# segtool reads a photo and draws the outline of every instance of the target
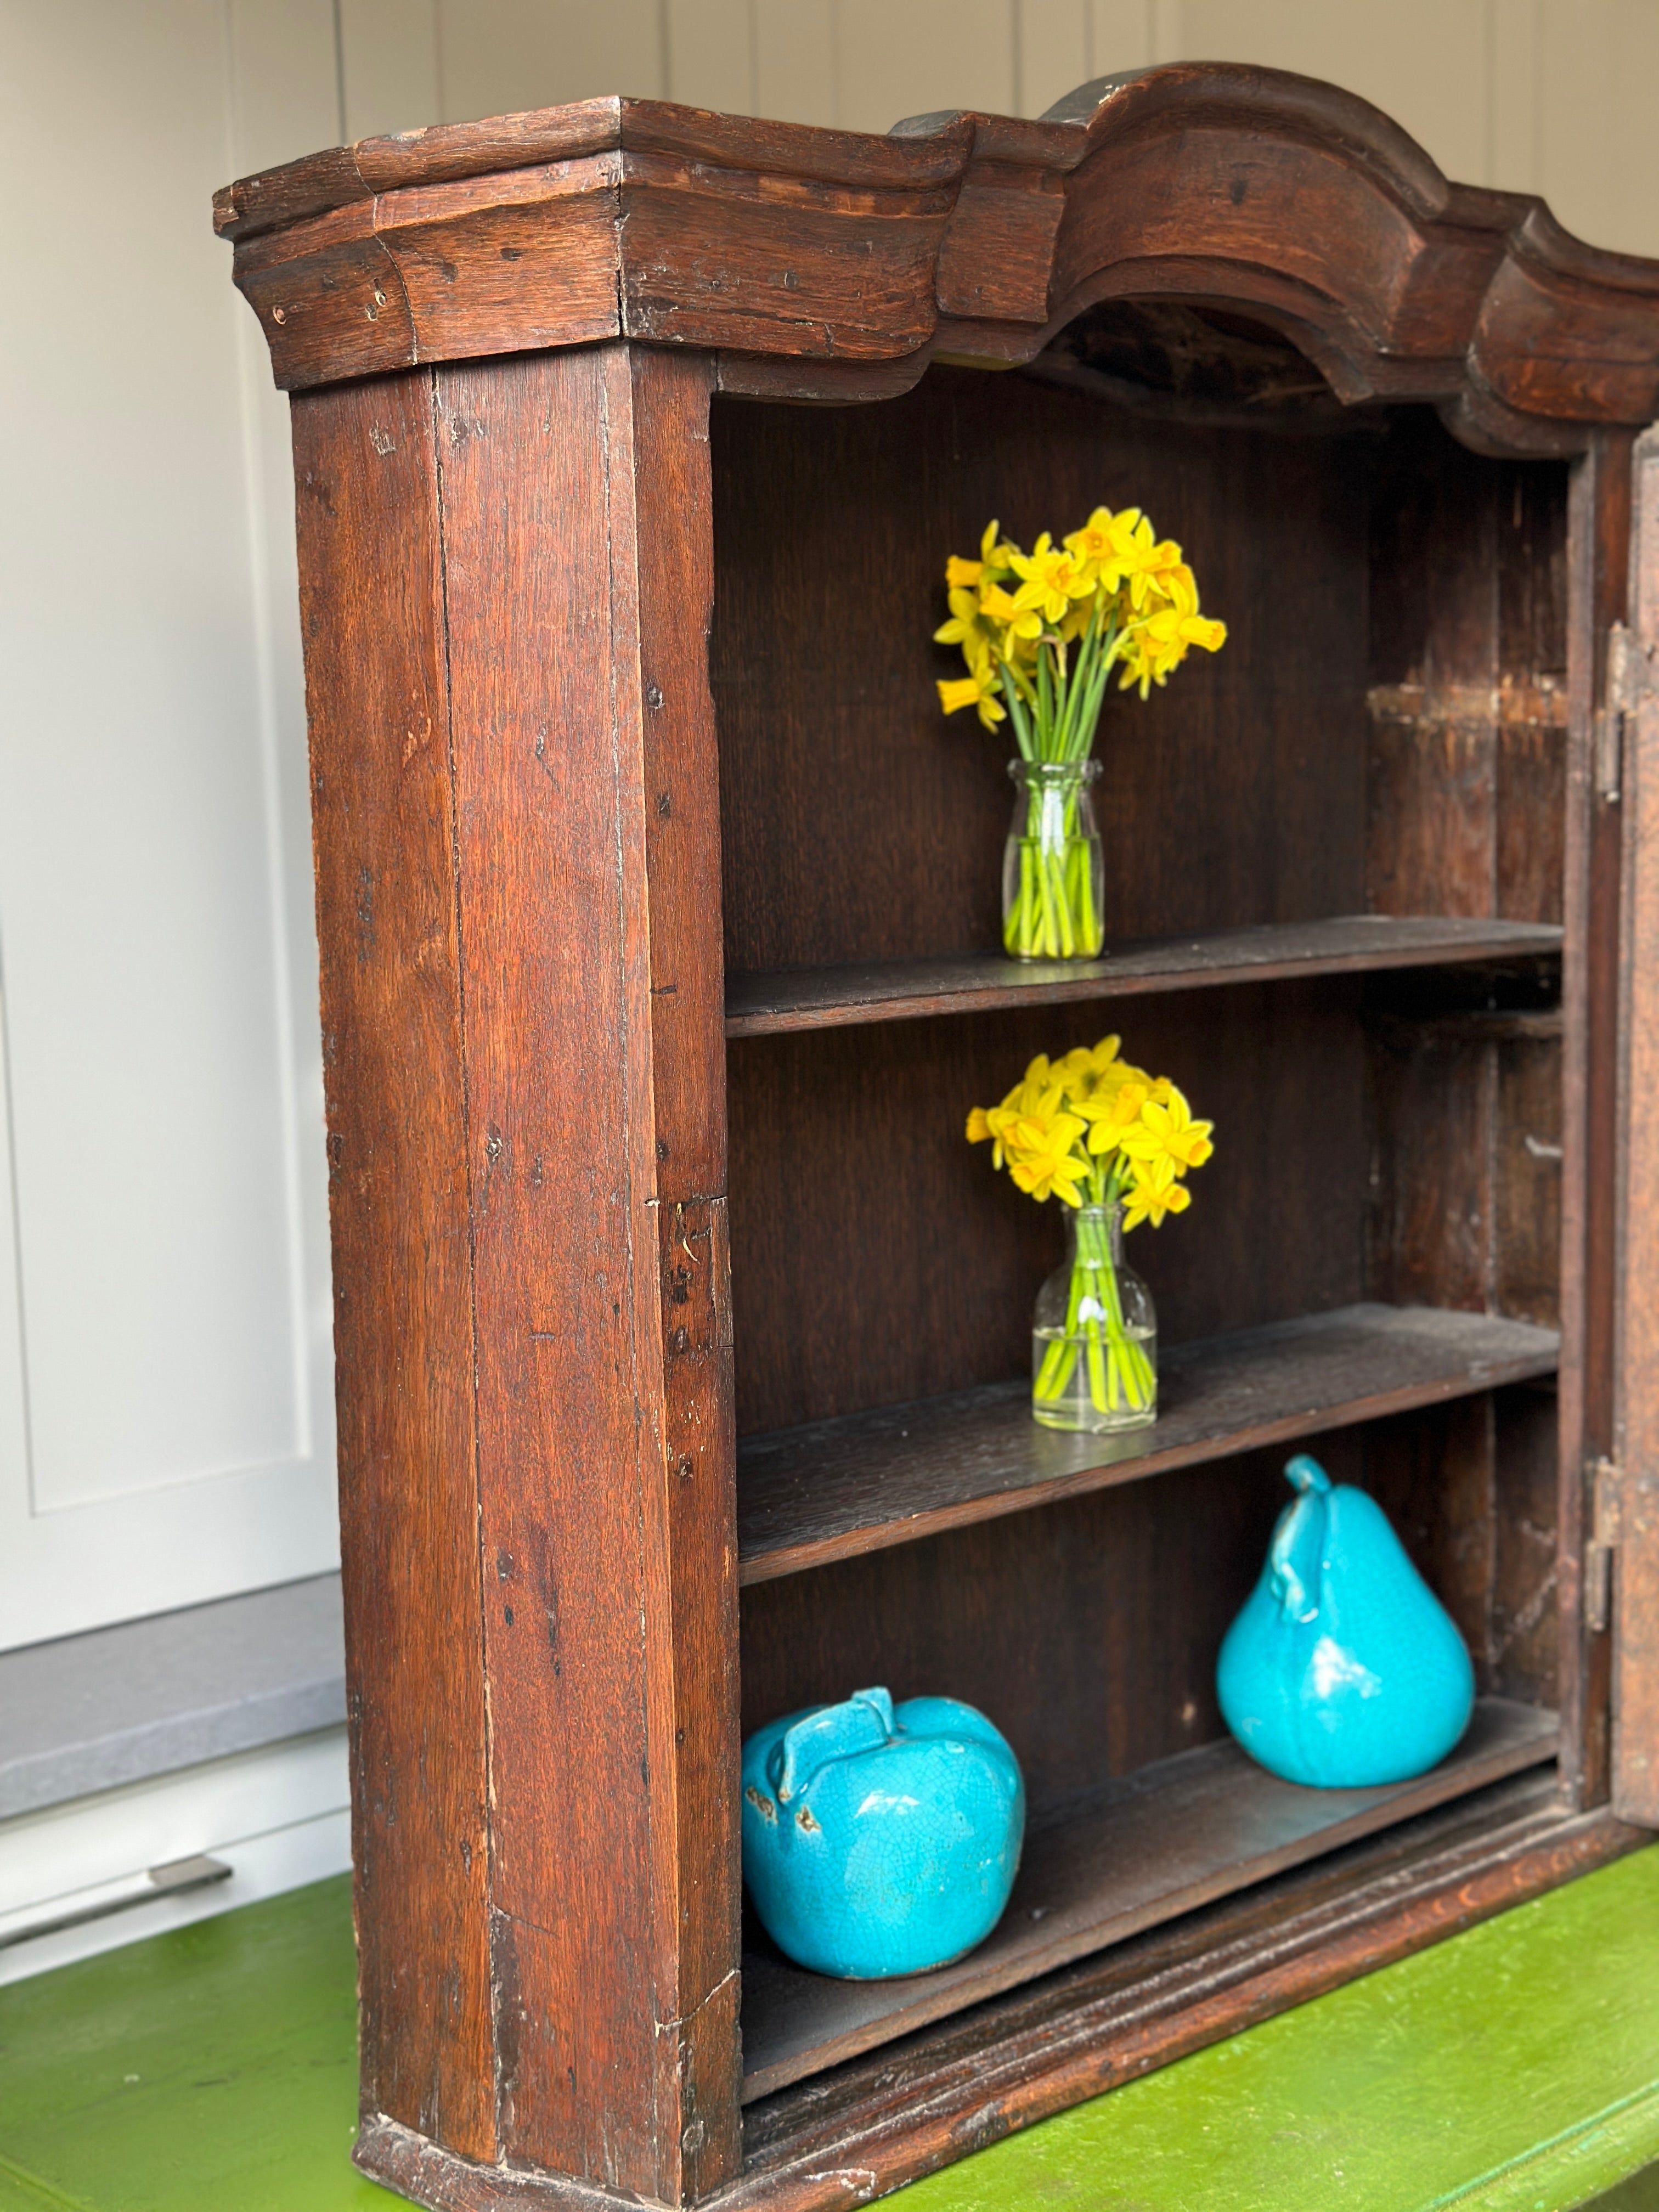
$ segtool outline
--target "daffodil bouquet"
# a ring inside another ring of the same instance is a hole
[[[1177,543],[1158,539],[1149,518],[1133,507],[1114,514],[1102,506],[1056,547],[1045,531],[1028,555],[988,524],[976,560],[951,556],[945,570],[950,617],[934,634],[937,641],[959,646],[969,674],[937,686],[946,714],[973,706],[988,730],[1009,721],[1020,757],[1010,766],[1021,795],[1004,866],[1004,947],[1017,958],[1094,957],[1102,951],[1103,867],[1088,792],[1093,745],[1109,676],[1146,699],[1194,646],[1213,653],[1225,641],[1225,625],[1200,615],[1197,584]]]
[[[1155,1077],[1119,1058],[1120,1038],[1108,1036],[1091,1049],[1079,1048],[1054,1062],[1040,1054],[998,1106],[971,1110],[965,1132],[969,1143],[991,1142],[994,1167],[1006,1169],[1017,1187],[1041,1202],[1055,1194],[1067,1209],[1073,1244],[1067,1263],[1042,1287],[1034,1320],[1033,1415],[1047,1426],[1099,1431],[1145,1425],[1156,1418],[1156,1322],[1149,1291],[1121,1258],[1121,1233],[1149,1219],[1156,1226],[1191,1203],[1185,1177],[1212,1156],[1212,1122],[1193,1119],[1187,1099],[1166,1076]]]

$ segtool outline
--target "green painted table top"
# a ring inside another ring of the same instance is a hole
[[[1609,2212],[1659,2209],[1659,1845],[992,2148],[908,2191],[905,2212],[1281,2212],[1342,2206],[1378,2212],[1559,2212],[1599,2200]],[[388,2212],[395,2201],[349,2167],[355,2108],[354,1978],[347,1882],[326,1881],[0,1990],[0,2212]]]

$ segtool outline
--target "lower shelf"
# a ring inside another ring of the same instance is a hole
[[[1481,1699],[1462,1744],[1431,1773],[1407,1783],[1348,1791],[1313,1790],[1276,1780],[1228,1741],[1178,1755],[1077,1799],[1029,1835],[1015,1892],[999,1929],[969,1958],[927,1975],[881,1982],[843,1982],[805,1972],[773,1954],[744,1956],[742,2010],[745,2103],[1194,1908],[1553,1757],[1559,1735],[1554,1714],[1499,1698]]]

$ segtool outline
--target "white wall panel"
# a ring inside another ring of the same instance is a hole
[[[344,134],[348,140],[418,128],[445,118],[440,68],[437,0],[339,0],[341,83],[345,107]]]
[[[1474,0],[1393,0],[1385,7],[1334,6],[1322,0],[1181,0],[1167,31],[1160,30],[1159,61],[1182,58],[1255,62],[1341,83],[1379,106],[1423,143],[1448,173],[1467,181],[1486,181],[1490,165],[1489,19],[1496,11]],[[1163,48],[1171,32],[1179,43],[1173,52]]]
[[[836,9],[824,0],[757,0],[757,112],[764,116],[833,127],[840,122],[840,48]]]
[[[677,101],[722,112],[760,113],[758,95],[759,15],[763,0],[665,0],[665,76]]]
[[[908,115],[969,107],[1006,112],[1014,106],[1015,49],[1012,0],[837,0],[841,123],[845,127],[878,133]]]
[[[1547,0],[1538,28],[1535,178],[1531,187],[1543,193],[1565,226],[1589,241],[1627,252],[1659,255],[1659,138],[1654,128],[1654,88],[1659,67],[1659,7],[1651,0]]]
[[[0,385],[12,436],[0,562],[0,921],[15,1317],[0,1313],[9,1425],[0,1411],[0,1644],[12,1644],[326,1568],[332,1555],[331,1413],[315,1004],[289,514],[268,491],[286,407],[254,381],[240,308],[207,216],[212,188],[228,175],[338,133],[334,21],[327,0],[228,9],[221,0],[13,0],[0,19],[0,257],[10,310]],[[96,160],[67,159],[66,118]]]
[[[1112,66],[1096,64],[1093,14],[1091,0],[1014,0],[1013,20],[1017,112],[1038,115],[1067,92]]]
[[[659,98],[665,90],[666,29],[661,0],[438,0],[440,62],[445,120],[465,120],[611,94]]]

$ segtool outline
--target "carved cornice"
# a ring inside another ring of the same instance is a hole
[[[934,358],[1006,367],[1030,360],[1082,308],[1115,298],[1225,306],[1279,329],[1316,362],[1340,398],[1432,400],[1469,442],[1512,452],[1571,452],[1598,425],[1644,425],[1659,413],[1659,263],[1591,250],[1564,232],[1538,199],[1452,185],[1406,134],[1360,99],[1288,74],[1230,65],[1179,64],[1081,87],[1037,123],[969,112],[916,118],[881,137],[719,116],[663,103],[608,98],[507,118],[366,140],[231,185],[215,198],[216,228],[235,242],[236,280],[261,319],[279,386],[292,390],[427,362],[564,345],[617,336],[717,351],[723,388],[799,398],[871,398],[907,388]]]

